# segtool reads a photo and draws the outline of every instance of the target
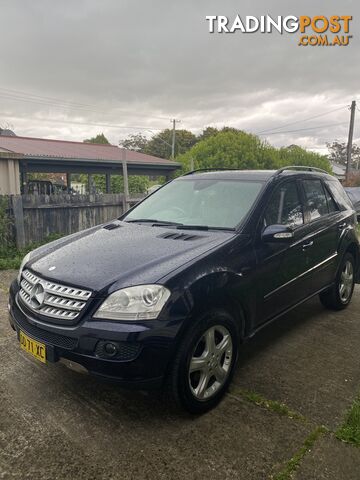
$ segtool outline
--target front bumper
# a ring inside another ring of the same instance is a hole
[[[81,365],[92,375],[116,382],[128,387],[143,388],[151,388],[161,386],[169,364],[174,354],[177,335],[182,323],[179,319],[167,322],[163,320],[149,321],[142,323],[128,323],[111,321],[97,320],[85,317],[77,326],[67,326],[43,323],[24,308],[17,298],[17,285],[15,281],[10,288],[9,305],[9,322],[18,335],[20,330],[32,338],[46,345],[47,354],[47,361],[56,362],[63,359]],[[103,358],[103,348],[104,342],[114,342],[119,347],[116,359],[108,358]]]

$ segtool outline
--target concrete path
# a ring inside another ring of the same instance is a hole
[[[126,391],[68,370],[60,364],[43,366],[20,350],[16,337],[7,322],[7,287],[16,272],[0,272],[0,479],[190,479],[236,479],[253,480],[290,478],[289,463],[301,450],[305,442],[321,424],[329,430],[315,438],[311,451],[306,451],[291,472],[296,480],[334,479],[351,480],[360,478],[360,449],[336,440],[332,432],[341,424],[345,412],[360,390],[359,348],[360,340],[360,288],[358,288],[353,303],[347,311],[334,314],[324,310],[316,299],[292,312],[261,333],[243,348],[238,368],[230,391],[218,408],[201,417],[193,417],[179,412],[160,395]]]

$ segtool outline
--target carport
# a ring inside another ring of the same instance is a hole
[[[66,173],[68,190],[71,186],[71,174],[87,174],[90,182],[92,174],[104,174],[106,178],[106,191],[110,194],[111,175],[124,175],[125,195],[126,193],[127,175],[165,176],[168,180],[181,165],[172,161],[124,149],[111,145],[36,138],[15,136],[0,136],[0,146],[1,156],[0,161],[4,166],[11,161],[12,169],[12,174],[19,175],[21,180],[12,184],[11,191],[5,177],[3,178],[4,186],[4,193],[19,194],[20,185],[27,185],[27,173]],[[18,191],[13,191],[14,187]]]

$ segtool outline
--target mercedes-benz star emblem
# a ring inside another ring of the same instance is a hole
[[[44,303],[45,297],[45,291],[43,285],[39,282],[32,287],[32,288],[30,292],[30,305],[35,309],[39,309],[42,305]]]

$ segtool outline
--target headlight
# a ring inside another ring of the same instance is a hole
[[[23,259],[19,270],[17,280],[20,285],[21,279],[22,272],[27,262],[30,260],[31,256],[31,252],[29,252]]]
[[[157,318],[170,295],[170,291],[166,288],[160,285],[142,285],[119,290],[113,293],[106,299],[95,313],[93,318],[130,321],[155,319]]]

